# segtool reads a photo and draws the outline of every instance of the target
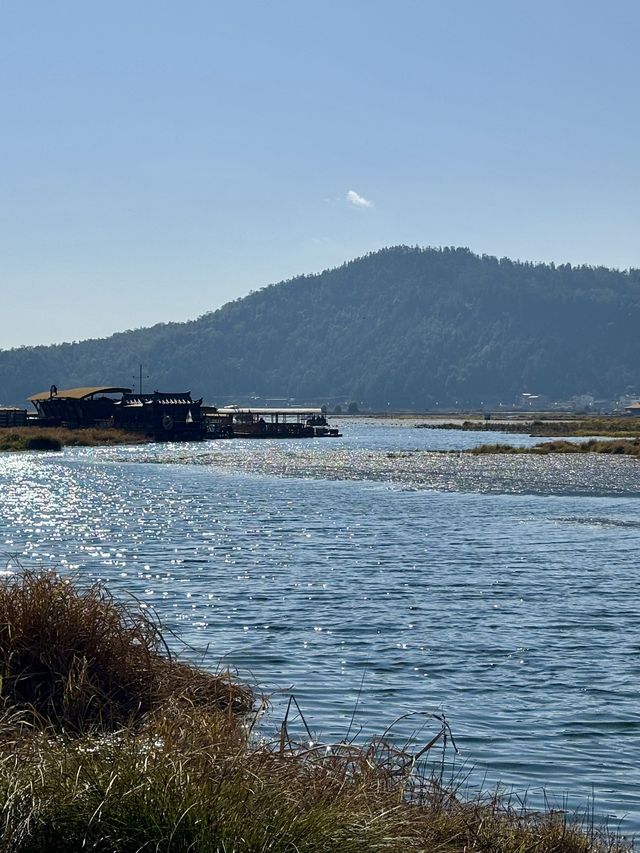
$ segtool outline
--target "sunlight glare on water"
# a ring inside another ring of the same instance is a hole
[[[0,537],[5,565],[56,568],[103,580],[116,595],[132,594],[156,609],[165,623],[191,645],[184,653],[197,661],[208,646],[204,665],[231,664],[267,692],[292,689],[319,738],[343,738],[355,707],[363,735],[379,732],[407,710],[446,711],[471,778],[538,794],[542,786],[556,803],[569,791],[573,804],[586,806],[593,795],[598,816],[610,815],[627,830],[640,830],[640,725],[637,684],[640,676],[637,551],[640,540],[640,469],[634,459],[594,456],[476,456],[429,452],[473,446],[478,435],[353,423],[338,441],[210,442],[201,444],[66,450],[61,454],[0,454]],[[484,434],[481,443],[505,440],[504,435]],[[509,443],[533,441],[523,436],[508,436]]]

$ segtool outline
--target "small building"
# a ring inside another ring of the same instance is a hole
[[[625,414],[638,417],[640,414],[640,401],[635,401],[629,405],[625,406],[624,410]]]
[[[535,394],[527,392],[520,393],[519,399],[516,402],[516,407],[521,409],[539,411],[549,403],[548,396],[541,394]]]
[[[144,433],[158,440],[186,440],[203,438],[206,430],[201,413],[201,400],[193,400],[190,392],[155,392],[139,394],[132,393],[130,388],[111,386],[94,386],[60,390],[53,385],[49,391],[36,394],[28,398],[37,410],[39,424],[72,428],[112,427]]]

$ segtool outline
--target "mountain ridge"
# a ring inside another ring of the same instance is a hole
[[[511,401],[523,391],[542,393],[555,400],[581,394],[612,398],[637,384],[636,371],[640,349],[637,332],[640,315],[640,271],[526,262],[475,254],[466,248],[393,246],[346,262],[341,266],[271,284],[190,321],[161,323],[86,341],[0,350],[0,401],[19,404],[29,395],[55,384],[60,388],[92,384],[130,384],[140,362],[151,376],[144,384],[167,390],[188,388],[212,404],[224,398],[255,395],[310,400],[349,398],[376,407],[431,408],[435,405],[476,405]]]

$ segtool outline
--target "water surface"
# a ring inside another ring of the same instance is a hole
[[[157,609],[163,620],[192,646],[184,653],[211,666],[226,661],[268,692],[293,690],[318,738],[343,738],[353,715],[364,735],[379,732],[407,711],[446,711],[461,751],[458,761],[478,780],[529,792],[534,803],[543,785],[552,801],[561,802],[567,791],[573,804],[586,806],[593,795],[596,812],[632,831],[640,830],[640,760],[638,571],[640,470],[635,459],[598,456],[476,456],[430,452],[506,440],[501,434],[474,434],[352,422],[345,425],[343,439],[307,441],[220,441],[201,444],[66,450],[61,454],[0,454],[0,546],[6,564],[16,557],[25,565],[53,567],[103,580],[118,595],[132,594]],[[396,728],[398,738],[410,737],[416,723],[405,719]],[[508,435],[508,443],[535,443],[540,439]]]

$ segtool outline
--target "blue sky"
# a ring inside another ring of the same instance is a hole
[[[634,0],[321,0],[217,1],[109,0],[0,0],[0,292],[0,348],[94,337],[164,321],[190,319],[268,283],[333,266],[388,244],[465,245],[477,252],[524,259],[640,267],[640,4]]]

